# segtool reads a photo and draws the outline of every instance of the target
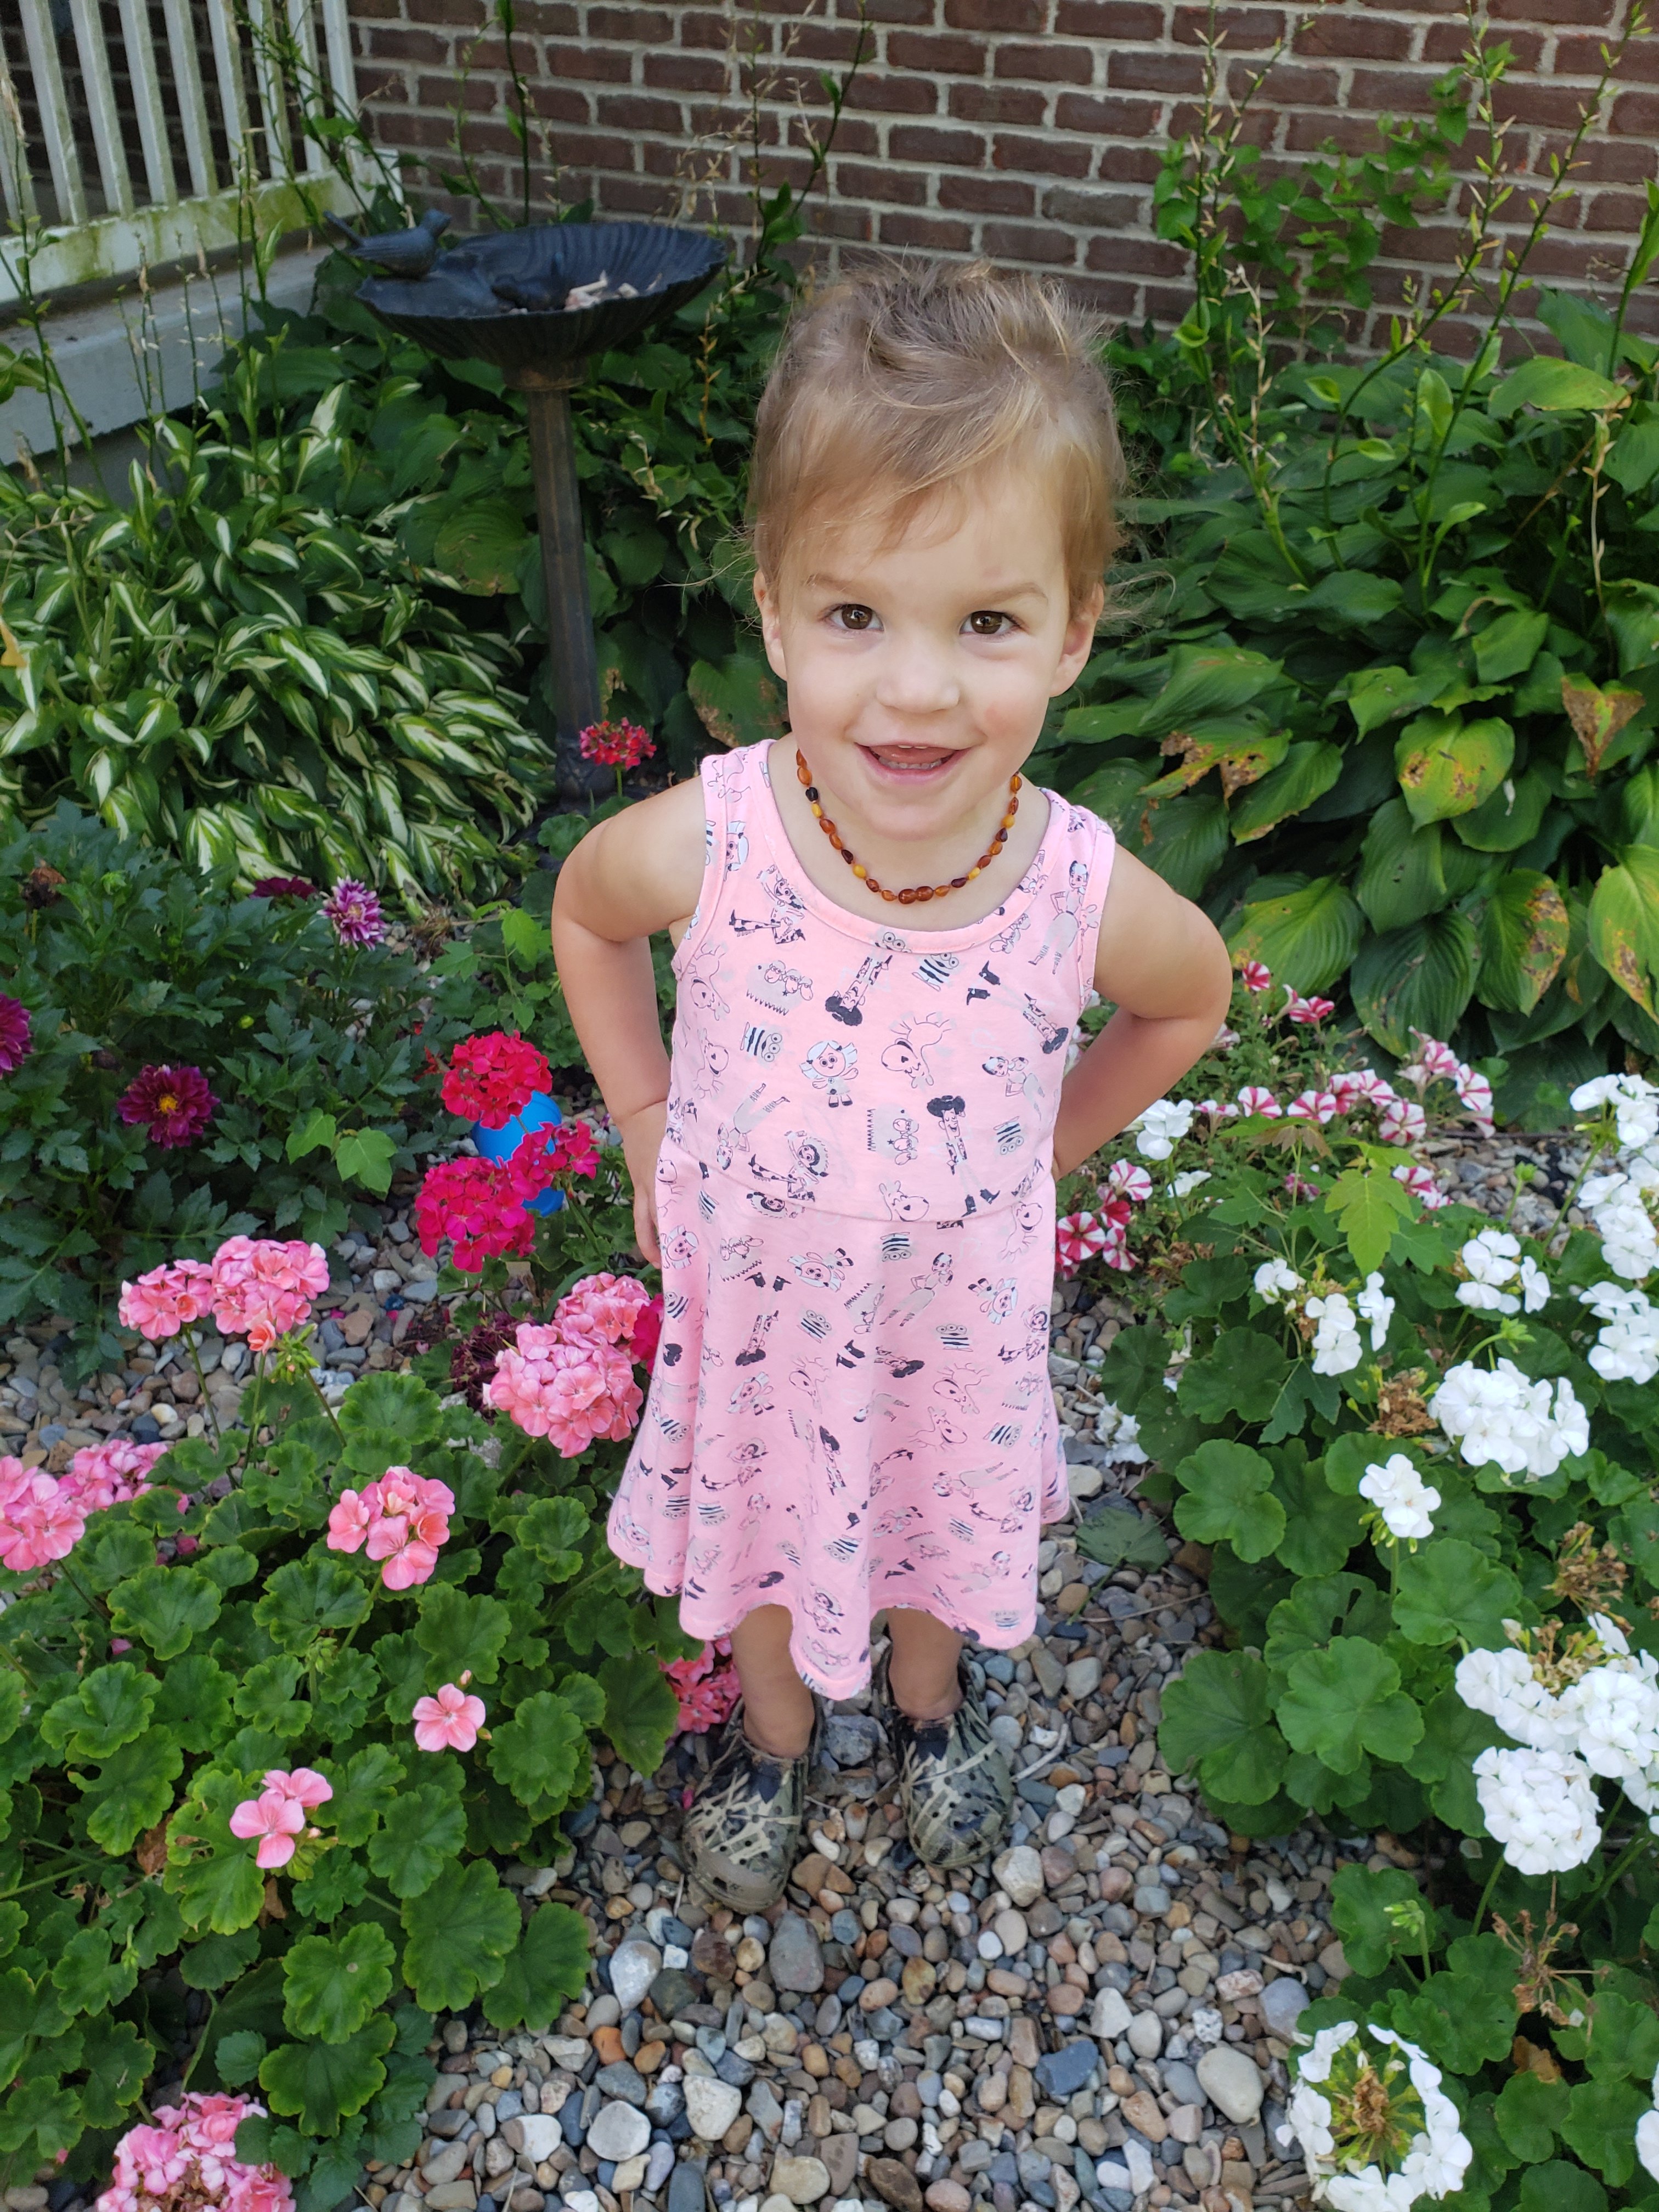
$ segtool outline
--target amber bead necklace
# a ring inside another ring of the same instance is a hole
[[[826,815],[803,754],[796,748],[797,775],[814,817],[833,848],[869,890],[885,901],[908,904],[943,897],[980,876],[1001,851],[1017,816],[1022,778],[1018,772],[1010,776],[1008,808],[989,847],[967,872],[939,885],[925,884],[896,890],[881,885],[845,844],[833,821]]]

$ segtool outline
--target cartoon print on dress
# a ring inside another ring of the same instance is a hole
[[[728,915],[728,924],[739,937],[769,931],[775,944],[781,946],[803,939],[805,934],[802,921],[806,910],[795,890],[773,863],[761,869],[757,883],[772,906],[769,915],[759,919],[738,916],[734,908]]]
[[[927,1089],[935,1079],[927,1057],[927,1050],[938,1045],[951,1026],[948,1018],[941,1015],[908,1016],[890,1024],[896,1041],[884,1048],[880,1056],[883,1067],[905,1077],[913,1090]]]
[[[734,1364],[740,1367],[756,1364],[765,1359],[766,1340],[777,1316],[778,1309],[775,1307],[770,1310],[757,1316],[743,1349],[737,1353]]]
[[[981,1310],[998,1326],[1006,1322],[1017,1303],[1018,1292],[1018,1279],[1010,1275],[994,1282],[988,1277],[977,1278],[970,1283],[969,1289],[979,1297]]]
[[[813,1185],[827,1178],[830,1163],[828,1150],[817,1138],[805,1131],[786,1131],[786,1141],[793,1164],[786,1176],[786,1187],[791,1198],[801,1201],[810,1201],[817,1198]]]
[[[1012,951],[1030,927],[1031,916],[1030,908],[1026,908],[1021,911],[1014,921],[992,938],[991,944],[994,950],[999,953],[1006,955]]]
[[[728,823],[725,842],[725,872],[729,875],[738,873],[747,863],[749,848],[745,823],[740,819]]]
[[[864,1003],[892,960],[892,951],[879,951],[866,956],[851,978],[837,991],[828,995],[824,1001],[825,1012],[845,1026],[855,1027],[862,1024]]]
[[[769,1065],[777,1058],[783,1044],[783,1034],[781,1029],[770,1024],[755,1023],[745,1024],[740,1037],[740,1046],[745,1055]]]
[[[752,971],[746,987],[746,996],[779,1013],[787,1013],[796,1005],[813,998],[815,988],[812,979],[779,959],[758,963]]]
[[[1003,1081],[1005,1098],[1021,1095],[1029,1104],[1040,1107],[1043,1094],[1041,1076],[1026,1056],[996,1054],[988,1057],[981,1063],[985,1073]]]
[[[916,972],[921,980],[937,991],[941,991],[960,965],[960,957],[957,954],[936,952],[924,955],[918,963]]]
[[[719,1259],[722,1280],[728,1283],[742,1278],[752,1282],[757,1287],[763,1287],[765,1280],[763,1267],[756,1264],[762,1248],[753,1235],[744,1234],[722,1239],[719,1247]]]
[[[691,1080],[694,1091],[698,1097],[709,1100],[716,1095],[730,1062],[730,1052],[726,1045],[699,1033],[695,1041],[693,1069]]]
[[[1078,858],[1070,862],[1065,890],[1049,894],[1054,914],[1042,942],[1028,964],[1036,965],[1053,950],[1053,974],[1058,975],[1064,957],[1078,942],[1084,931],[1099,921],[1099,907],[1085,907],[1090,871],[1087,861]]]
[[[791,1255],[791,1262],[799,1280],[831,1290],[840,1290],[846,1273],[854,1264],[852,1255],[841,1248],[837,1248],[828,1256],[814,1252]]]
[[[902,1326],[918,1316],[933,1300],[938,1290],[953,1279],[953,1264],[951,1254],[940,1252],[934,1256],[931,1267],[926,1273],[913,1277],[909,1292],[894,1310],[891,1318]]]
[[[816,1090],[826,1094],[826,1103],[831,1107],[849,1107],[854,1103],[848,1085],[858,1072],[856,1047],[834,1039],[824,1039],[811,1047],[800,1067]]]
[[[942,1094],[927,1101],[927,1110],[939,1124],[945,1140],[945,1156],[952,1175],[958,1175],[967,1162],[967,1147],[960,1118],[965,1111],[965,1100],[961,1095]]]
[[[915,1117],[902,1107],[890,1104],[866,1110],[866,1149],[902,1166],[915,1160],[919,1149],[920,1125]]]
[[[1069,1042],[1072,1025],[1055,1023],[1040,1004],[1028,994],[1022,994],[1022,1010],[1024,1018],[1038,1034],[1042,1052],[1046,1056],[1060,1050]]]
[[[878,1182],[878,1192],[890,1218],[903,1220],[925,1219],[930,1210],[930,1201],[924,1196],[906,1192],[901,1182]],[[907,1241],[906,1254],[909,1249]]]
[[[730,1171],[736,1152],[744,1146],[751,1132],[787,1100],[781,1092],[763,1105],[759,1103],[768,1086],[764,1079],[754,1086],[740,1102],[731,1120],[720,1124],[716,1132],[714,1152],[715,1164],[723,1171]]]
[[[774,1388],[769,1377],[763,1373],[748,1376],[734,1389],[728,1401],[727,1410],[733,1413],[756,1416],[762,1415],[770,1409],[775,1401]]]
[[[966,994],[966,1003],[970,1006],[975,1000],[988,1000],[991,988],[1000,987],[1001,978],[992,970],[988,961],[979,970],[980,982],[969,985]]]
[[[699,1240],[694,1231],[680,1226],[674,1231],[662,1242],[662,1265],[665,1269],[688,1267],[700,1248]]]
[[[982,1388],[988,1377],[988,1370],[975,1364],[948,1367],[933,1384],[933,1395],[945,1398],[964,1414],[975,1414],[979,1409],[974,1393],[976,1389]]]
[[[678,982],[678,989],[692,1009],[714,1021],[726,1018],[731,1010],[720,994],[716,980],[726,948],[721,942],[700,945],[690,957]]]

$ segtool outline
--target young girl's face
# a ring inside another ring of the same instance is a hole
[[[1012,469],[970,480],[921,511],[896,542],[884,544],[883,518],[826,532],[802,550],[795,579],[780,596],[759,576],[755,586],[770,665],[787,684],[791,730],[818,784],[845,811],[897,837],[947,836],[1006,786],[1035,745],[1049,699],[1069,688],[1088,658],[1102,592],[1073,613],[1057,517],[1042,489]]]

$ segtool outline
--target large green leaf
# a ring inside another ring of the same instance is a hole
[[[1342,772],[1343,757],[1339,748],[1325,741],[1292,743],[1281,764],[1231,799],[1229,819],[1233,842],[1243,844],[1262,837],[1278,823],[1302,811],[1336,784]]]
[[[1652,2106],[1650,2084],[1604,2078],[1578,2082],[1571,2090],[1566,2118],[1559,2124],[1561,2134],[1569,2147],[1617,2188],[1629,2179],[1636,2166],[1635,2130],[1638,2123]]]
[[[1508,2058],[1517,2021],[1515,1955],[1495,1934],[1459,1937],[1448,1947],[1446,1969],[1432,1975],[1421,1989],[1408,1996],[1396,1991],[1392,2001],[1393,2024],[1399,2033],[1421,2044],[1434,2061],[1460,2076],[1475,2074],[1483,2063]]]
[[[1534,768],[1518,778],[1504,778],[1478,807],[1455,818],[1455,835],[1463,844],[1480,852],[1510,852],[1529,842],[1537,834],[1553,798],[1548,780]]]
[[[160,1686],[156,1677],[122,1661],[97,1668],[83,1677],[74,1692],[58,1699],[40,1718],[40,1734],[46,1744],[74,1762],[106,1759],[148,1728]]]
[[[1293,1749],[1311,1753],[1337,1775],[1352,1772],[1364,1753],[1398,1764],[1407,1756],[1422,1733],[1422,1720],[1415,1702],[1401,1690],[1398,1667],[1379,1647],[1358,1638],[1344,1638],[1326,1650],[1304,1655],[1291,1665],[1276,1715],[1280,1727]]]
[[[88,1810],[87,1826],[91,1838],[113,1856],[122,1856],[131,1850],[139,1833],[156,1826],[173,1803],[173,1785],[183,1768],[183,1752],[172,1734],[155,1727],[120,1746],[106,1759],[94,1775],[82,1778]]]
[[[1488,411],[1502,421],[1528,404],[1545,411],[1599,411],[1622,407],[1630,397],[1625,387],[1611,379],[1578,363],[1538,354],[1526,360],[1501,380],[1487,402]]]
[[[732,653],[717,665],[703,660],[695,661],[686,679],[686,689],[700,720],[714,743],[729,748],[757,743],[780,736],[784,727],[781,688],[765,661],[753,654]]]
[[[337,2042],[285,2043],[265,2057],[258,2076],[271,2112],[297,2119],[302,2134],[329,2137],[337,2133],[341,2121],[362,2111],[376,2094],[386,2077],[383,2057],[395,2039],[395,2025],[388,2014],[380,2012],[349,2038]]]
[[[1068,794],[1074,803],[1107,822],[1121,840],[1138,842],[1139,827],[1146,806],[1139,795],[1151,774],[1143,761],[1113,761],[1094,772]]]
[[[337,1633],[354,1627],[368,1616],[373,1599],[362,1571],[326,1553],[316,1552],[277,1568],[269,1577],[253,1611],[257,1622],[279,1650],[292,1654],[304,1653],[324,1633]]]
[[[414,1376],[382,1372],[367,1376],[354,1384],[342,1403],[337,1420],[349,1446],[368,1448],[366,1458],[350,1455],[350,1465],[377,1475],[390,1463],[410,1464],[422,1446],[437,1438],[443,1415],[436,1395]],[[384,1446],[388,1456],[376,1465],[373,1452]]]
[[[1352,896],[1337,878],[1321,878],[1299,890],[1247,905],[1226,936],[1235,964],[1249,959],[1263,962],[1277,981],[1303,994],[1323,990],[1337,980],[1350,966],[1360,939],[1362,918]]]
[[[1355,1004],[1366,1030],[1389,1050],[1403,1060],[1412,1049],[1413,1029],[1437,1038],[1450,1037],[1473,995],[1480,944],[1472,922],[1462,914],[1448,909],[1413,926],[1366,939],[1353,965],[1352,985]]]
[[[1374,1870],[1351,1863],[1338,1869],[1331,1886],[1331,1919],[1351,1969],[1369,1978],[1381,1974],[1397,1951],[1416,1952],[1419,1942],[1407,1932],[1413,1915],[1420,1913],[1432,1919],[1432,1907],[1426,1905],[1418,1881],[1406,1870],[1395,1868]]]
[[[1195,899],[1201,894],[1229,847],[1228,813],[1223,799],[1206,792],[1166,800],[1148,809],[1146,831],[1126,840],[1127,848],[1184,896]]]
[[[1407,1640],[1420,1644],[1443,1645],[1458,1641],[1484,1649],[1500,1650],[1506,1645],[1505,1620],[1523,1620],[1529,1611],[1516,1577],[1461,1538],[1437,1537],[1402,1554],[1397,1563],[1397,1583],[1393,1603],[1395,1622]]]
[[[1395,798],[1376,811],[1365,836],[1353,893],[1373,927],[1382,933],[1401,928],[1443,906],[1448,896],[1438,825],[1417,828],[1402,798]]]
[[[1659,990],[1659,848],[1635,844],[1625,850],[1620,865],[1603,870],[1591,897],[1589,921],[1589,944],[1597,960],[1621,988],[1651,1017],[1659,1012],[1655,993]]]
[[[579,1761],[586,1776],[586,1729],[567,1702],[550,1692],[541,1691],[520,1703],[510,1721],[494,1729],[489,1755],[490,1770],[522,1804],[532,1807],[550,1797],[561,1808],[570,1797]]]
[[[141,1639],[161,1661],[173,1659],[184,1652],[196,1635],[210,1627],[218,1617],[222,1601],[220,1589],[198,1570],[175,1565],[148,1567],[116,1586],[110,1595],[111,1621],[118,1632]]]
[[[399,1899],[416,1898],[428,1891],[465,1845],[466,1824],[464,1808],[449,1791],[430,1782],[397,1797],[385,1811],[382,1826],[368,1839],[368,1854],[370,1866]]]
[[[1347,701],[1361,738],[1389,720],[1430,705],[1446,687],[1445,670],[1439,665],[1414,672],[1393,665],[1364,669],[1350,680]]]
[[[1431,712],[1415,718],[1402,732],[1395,750],[1396,771],[1412,820],[1419,827],[1472,811],[1497,789],[1508,773],[1514,757],[1514,733],[1510,723],[1494,717],[1465,724],[1455,714]]]
[[[1304,605],[1310,611],[1334,616],[1340,622],[1353,627],[1368,627],[1384,620],[1401,605],[1402,590],[1398,580],[1364,570],[1349,568],[1329,571],[1309,592]]]
[[[1281,676],[1281,663],[1248,648],[1224,645],[1182,645],[1176,647],[1168,658],[1168,677],[1161,688],[1148,699],[1138,726],[1146,734],[1159,736],[1204,717],[1237,711],[1255,700]]]
[[[503,2032],[523,2026],[534,2033],[542,2033],[566,2003],[580,1996],[590,1967],[588,1924],[582,1916],[562,1903],[552,1901],[539,1905],[515,1949],[508,1955],[502,1976],[484,1996],[483,2009],[492,2024]]]
[[[1226,1540],[1240,1558],[1254,1564],[1274,1552],[1285,1534],[1285,1511],[1273,1493],[1273,1468],[1265,1457],[1243,1444],[1212,1438],[1176,1468],[1176,1476],[1184,1490],[1175,1508],[1176,1524],[1182,1534],[1206,1545]]]
[[[384,2001],[391,1989],[394,1948],[382,1927],[366,1920],[352,1927],[339,1940],[317,1936],[303,1936],[295,1942],[283,1959],[284,2022],[292,2034],[341,2045],[358,2032]]]
[[[420,1647],[428,1656],[427,1682],[432,1692],[447,1683],[459,1683],[462,1674],[470,1672],[477,1683],[487,1686],[496,1680],[501,1650],[512,1629],[512,1616],[507,1606],[491,1596],[465,1593],[447,1583],[434,1582],[425,1586],[415,1634]]]
[[[1273,1680],[1260,1659],[1241,1652],[1199,1651],[1164,1692],[1164,1717],[1158,1736],[1159,1747],[1171,1771],[1178,1773],[1194,1765],[1206,1791],[1237,1803],[1265,1803],[1277,1790],[1287,1755],[1285,1741],[1273,1724]]]
[[[1248,1328],[1223,1331],[1208,1352],[1188,1361],[1181,1371],[1176,1400],[1182,1409],[1209,1425],[1218,1425],[1233,1414],[1244,1420],[1264,1420],[1272,1411],[1288,1370],[1288,1359],[1276,1341],[1259,1330]]]
[[[640,1772],[649,1776],[660,1765],[668,1738],[677,1726],[678,1703],[652,1651],[635,1651],[610,1657],[598,1670],[598,1679],[605,1698],[604,1730],[617,1750]]]
[[[1545,612],[1512,607],[1501,613],[1477,634],[1474,641],[1477,677],[1482,685],[1498,684],[1523,674],[1533,665],[1547,632],[1549,618]]]
[[[502,495],[469,497],[448,514],[438,531],[433,546],[433,564],[465,590],[483,594],[507,592],[516,589],[518,569],[526,550],[527,535],[518,504]]]
[[[1538,872],[1516,868],[1508,871],[1486,902],[1482,927],[1479,992],[1482,1003],[1511,1013],[1529,1013],[1550,986],[1565,958],[1571,921],[1566,904],[1552,878]]]
[[[1525,2170],[1521,2178],[1518,2212],[1607,2212],[1608,2198],[1601,2184],[1582,2166],[1557,2158]]]
[[[1496,2100],[1493,2114],[1499,2134],[1508,2148],[1525,2165],[1535,2166],[1550,2158],[1566,2113],[1571,2090],[1564,2079],[1545,2080],[1527,2069],[1511,2075]]]
[[[464,2011],[479,1993],[494,1986],[503,1976],[506,1959],[518,1941],[520,1923],[518,1905],[487,1861],[475,1859],[464,1865],[452,1864],[424,1894],[404,1903],[402,1914],[407,1941],[403,1960],[404,1977],[422,2008],[433,2013]]]
[[[1359,1499],[1335,1492],[1325,1480],[1318,1462],[1300,1466],[1286,1458],[1275,1476],[1274,1492],[1285,1511],[1285,1531],[1275,1548],[1275,1557],[1298,1576],[1326,1576],[1340,1569],[1361,1540]]]
[[[1328,1190],[1324,1200],[1325,1210],[1337,1218],[1355,1266],[1362,1277],[1381,1268],[1401,1222],[1411,1218],[1412,1201],[1403,1185],[1375,1166],[1345,1170]]]

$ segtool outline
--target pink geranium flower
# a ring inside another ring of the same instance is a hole
[[[331,1510],[328,1519],[326,1541],[328,1548],[355,1554],[362,1546],[377,1516],[375,1508],[356,1489],[346,1488]]]
[[[167,1454],[167,1446],[161,1443],[139,1443],[124,1437],[114,1437],[101,1444],[82,1449],[74,1455],[69,1473],[60,1480],[60,1487],[77,1500],[84,1512],[104,1510],[117,1503],[126,1502],[146,1493],[152,1487],[147,1479],[152,1467]]]
[[[285,1865],[294,1856],[296,1838],[306,1827],[306,1808],[298,1800],[269,1786],[257,1797],[238,1802],[229,1819],[231,1832],[243,1840],[258,1839],[255,1862],[261,1869],[271,1870]]]
[[[307,1809],[312,1809],[331,1800],[334,1794],[331,1784],[320,1774],[307,1766],[289,1771],[274,1769],[266,1771],[263,1778],[267,1790],[295,1802]]]
[[[653,1370],[660,1339],[664,1311],[662,1293],[658,1292],[638,1312],[627,1347],[633,1363],[645,1366],[648,1371]]]
[[[434,1257],[445,1237],[453,1241],[454,1266],[465,1272],[479,1272],[486,1258],[522,1256],[532,1250],[535,1224],[525,1204],[550,1185],[556,1166],[543,1129],[527,1133],[507,1162],[471,1157],[438,1164],[429,1169],[415,1199],[415,1224],[422,1251]]]
[[[651,1304],[651,1294],[638,1279],[605,1273],[580,1279],[556,1307],[552,1326],[568,1344],[592,1340],[616,1346],[630,1340],[640,1314]]]
[[[135,1328],[151,1342],[165,1341],[204,1317],[213,1310],[214,1270],[204,1262],[185,1260],[152,1269],[134,1281],[123,1283],[118,1311],[123,1324]]]
[[[380,1563],[384,1587],[398,1591],[426,1582],[435,1569],[440,1548],[447,1539],[455,1500],[447,1486],[436,1480],[420,1477],[407,1467],[393,1466],[380,1480],[368,1484],[361,1492],[347,1489],[331,1511],[326,1541],[329,1548],[352,1553],[366,1545],[368,1558]]]
[[[637,766],[641,760],[654,756],[655,748],[646,729],[624,720],[615,722],[602,720],[582,728],[579,733],[579,744],[582,758],[627,770]]]
[[[599,1340],[565,1343],[555,1329],[522,1323],[516,1332],[516,1345],[498,1353],[495,1373],[483,1389],[486,1401],[508,1415],[526,1433],[549,1437],[563,1456],[574,1456],[599,1437],[622,1442],[631,1433],[644,1401],[627,1353]]]
[[[433,1753],[451,1748],[463,1753],[472,1749],[486,1717],[486,1706],[477,1696],[466,1693],[465,1686],[472,1679],[470,1669],[462,1674],[460,1683],[442,1685],[435,1697],[422,1697],[415,1703],[412,1715],[416,1743],[421,1750]]]
[[[68,1556],[85,1532],[85,1510],[77,1495],[44,1471],[27,1469],[21,1460],[9,1455],[0,1460],[0,1565],[15,1572],[27,1572]]]
[[[705,1644],[700,1653],[682,1661],[659,1662],[660,1668],[680,1700],[677,1725],[680,1733],[702,1733],[729,1717],[742,1688],[732,1658],[730,1638],[722,1637]]]
[[[97,2212],[294,2212],[289,2181],[273,2166],[247,2166],[234,2156],[235,2133],[244,2119],[264,2114],[264,2106],[245,2096],[190,2092],[178,2105],[156,2107],[153,2124],[139,2124],[127,2130],[115,2147],[112,2186],[97,2199]]]
[[[312,1299],[328,1287],[327,1257],[319,1245],[301,1240],[253,1239],[235,1236],[221,1245],[212,1262],[213,1307],[216,1322],[224,1334],[246,1335],[253,1352],[268,1352],[280,1337],[304,1325],[310,1316]]]

